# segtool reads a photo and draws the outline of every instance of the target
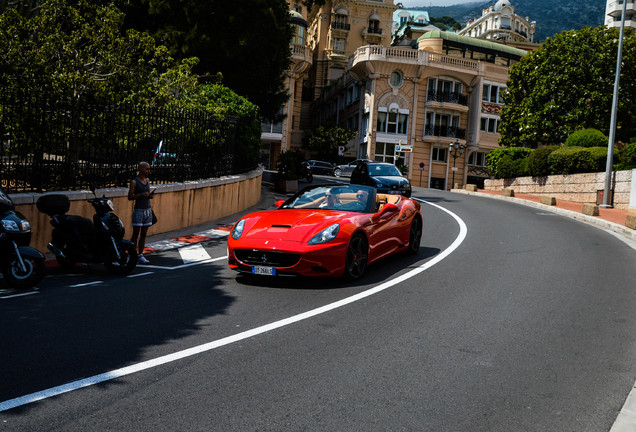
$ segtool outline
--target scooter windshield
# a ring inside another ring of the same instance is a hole
[[[14,210],[15,208],[14,204],[9,196],[5,192],[1,187],[0,189],[0,211],[5,212],[5,211]]]

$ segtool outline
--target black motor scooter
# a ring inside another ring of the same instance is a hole
[[[8,195],[0,187],[0,265],[5,281],[9,286],[20,289],[32,288],[40,282],[44,276],[45,271],[44,256],[41,252],[29,246],[32,233],[30,225],[23,215],[15,211],[14,203]]]
[[[54,253],[58,262],[63,269],[70,269],[77,263],[104,263],[106,269],[117,275],[127,275],[137,266],[138,255],[135,245],[131,242],[123,239],[125,232],[124,225],[119,217],[113,213],[114,209],[112,201],[104,196],[99,199],[95,194],[95,188],[90,188],[96,198],[86,200],[96,209],[92,220],[75,215],[66,215],[70,207],[70,203],[67,195],[57,194],[50,194],[40,197],[36,204],[38,209],[52,218],[50,222],[53,227],[52,240],[47,246],[50,251]]]

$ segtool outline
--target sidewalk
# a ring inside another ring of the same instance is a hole
[[[636,241],[636,230],[631,229],[626,226],[626,220],[629,212],[625,210],[613,208],[599,208],[599,216],[589,216],[582,213],[583,203],[572,202],[561,200],[556,200],[556,205],[547,205],[541,203],[541,197],[537,196],[520,194],[515,193],[513,197],[503,196],[499,191],[491,191],[479,189],[475,192],[469,191],[462,189],[454,189],[450,192],[456,193],[460,193],[484,197],[494,199],[501,199],[535,207],[550,211],[610,230],[624,236],[629,240]]]

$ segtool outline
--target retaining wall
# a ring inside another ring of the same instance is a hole
[[[517,193],[538,196],[551,196],[561,200],[583,203],[592,203],[597,204],[597,197],[604,192],[606,175],[604,171],[597,173],[592,173],[565,175],[556,175],[544,177],[522,177],[506,179],[486,180],[484,190],[499,191],[505,188],[511,188]],[[612,172],[613,207],[620,209],[630,209],[630,197],[634,186],[632,180],[635,175],[636,170]],[[636,203],[631,204],[636,208]]]
[[[155,195],[151,202],[159,223],[149,228],[148,235],[157,234],[209,222],[241,211],[255,204],[260,200],[261,192],[262,170],[258,169],[245,174],[198,181],[151,186],[156,189]],[[37,210],[35,203],[42,194],[10,194],[16,206],[16,210],[23,214],[30,222],[33,233],[31,246],[45,253],[49,252],[46,246],[50,241],[52,230],[49,217]],[[131,221],[134,202],[127,200],[128,188],[96,189],[97,196],[105,195],[113,201],[116,213],[124,222],[126,230],[126,238],[130,239],[132,228]],[[54,192],[67,195],[71,202],[68,214],[79,215],[92,220],[94,209],[86,200],[94,196],[91,191],[70,191],[68,192]]]

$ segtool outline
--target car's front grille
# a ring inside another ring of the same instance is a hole
[[[280,252],[253,250],[235,250],[234,252],[236,257],[242,262],[249,265],[261,265],[279,267],[290,267],[296,264],[300,259],[300,254]]]

